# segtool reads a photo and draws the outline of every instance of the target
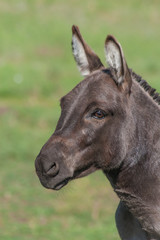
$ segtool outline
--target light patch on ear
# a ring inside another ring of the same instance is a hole
[[[122,59],[121,55],[120,50],[116,44],[114,42],[110,41],[108,42],[107,43],[105,47],[106,56],[106,60],[110,68],[114,70],[116,79],[118,84],[119,84],[123,81],[123,77],[122,72],[123,66]]]
[[[84,48],[82,44],[79,40],[75,34],[74,34],[72,38],[72,51],[77,64],[79,70],[83,77],[84,75],[85,77],[89,75],[90,73],[88,60],[86,55],[85,52]]]

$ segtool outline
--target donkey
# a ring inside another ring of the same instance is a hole
[[[106,38],[105,45],[105,52],[106,58],[109,68],[105,68],[99,58],[87,44],[83,39],[78,27],[73,25],[72,30],[72,49],[75,60],[81,73],[86,78],[60,100],[61,109],[61,115],[55,130],[53,134],[42,148],[35,162],[36,171],[42,185],[47,188],[56,190],[60,189],[70,181],[77,178],[83,177],[99,169],[101,169],[109,180],[114,190],[120,199],[120,202],[116,212],[116,224],[121,239],[126,240],[156,240],[160,239],[160,129],[159,125],[160,119],[160,96],[148,83],[130,69],[127,65],[121,46],[114,37],[110,35]]]

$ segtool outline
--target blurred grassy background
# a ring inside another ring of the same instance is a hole
[[[80,240],[119,239],[114,220],[114,214],[118,201],[108,182],[100,171],[86,178],[77,180],[71,183],[58,193],[43,188],[40,184],[34,170],[34,160],[41,147],[53,132],[60,113],[59,98],[73,88],[81,79],[73,59],[71,51],[71,24],[79,25],[84,38],[99,55],[104,63],[104,41],[107,34],[112,34],[116,36],[123,47],[128,64],[132,68],[153,86],[160,90],[160,46],[160,32],[159,28],[160,16],[160,2],[156,0],[151,1],[147,0],[116,1],[108,0],[88,0],[84,1],[78,0],[0,0],[0,239],[7,240],[60,240],[64,239],[69,240],[75,239]]]

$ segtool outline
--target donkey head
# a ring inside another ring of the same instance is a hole
[[[126,154],[127,149],[126,142],[126,138],[128,134],[124,134],[125,130],[131,128],[127,121],[128,113],[127,115],[131,85],[131,76],[123,55],[122,49],[120,45],[113,36],[108,36],[105,43],[105,53],[109,68],[105,69],[99,58],[85,42],[80,33],[79,28],[73,25],[72,30],[73,35],[72,40],[72,48],[74,57],[81,74],[86,78],[77,85],[74,89],[61,99],[61,115],[53,134],[42,148],[36,159],[35,165],[38,176],[43,186],[53,189],[58,190],[62,187],[67,184],[69,180],[85,176],[98,169],[105,171],[109,169],[117,168]]]

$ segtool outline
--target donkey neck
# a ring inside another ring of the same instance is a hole
[[[133,78],[133,82],[132,91],[130,102],[130,106],[133,125],[135,126],[135,136],[137,140],[135,145],[140,145],[140,149],[146,147],[147,152],[149,152],[150,156],[151,156],[156,153],[160,153],[160,130],[159,126],[160,120],[160,106],[147,91]],[[151,150],[155,147],[155,144],[159,144],[159,148],[156,152]]]
[[[160,195],[160,190],[156,190],[160,187],[160,179],[159,175],[160,167],[160,130],[159,126],[160,118],[160,107],[149,94],[143,88],[135,79],[133,79],[132,90],[129,101],[130,115],[126,129],[128,128],[128,132],[127,141],[127,147],[126,145],[127,152],[124,158],[118,168],[112,169],[104,172],[110,181],[113,187],[118,194],[121,199],[125,201],[127,191],[127,196],[132,196],[140,198],[144,197],[143,198],[147,201],[152,201],[155,194]],[[150,192],[145,191],[148,188],[150,188]]]

